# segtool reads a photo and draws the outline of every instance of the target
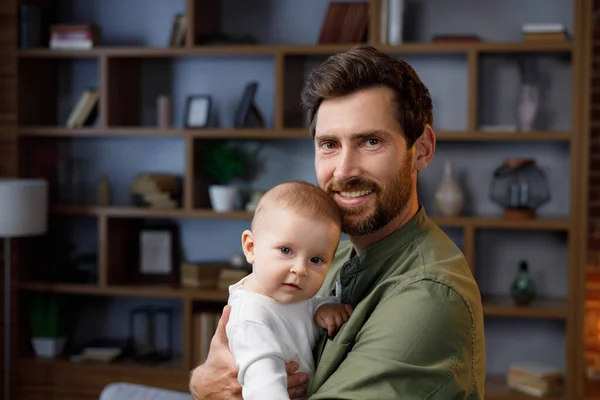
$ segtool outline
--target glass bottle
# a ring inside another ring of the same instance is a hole
[[[519,268],[512,285],[511,290],[511,296],[516,304],[522,306],[528,305],[536,298],[536,288],[528,267],[528,263],[525,261],[520,261]]]

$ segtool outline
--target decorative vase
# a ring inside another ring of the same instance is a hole
[[[532,84],[523,84],[520,89],[517,100],[516,115],[516,122],[518,131],[525,132],[529,132],[533,130],[532,127],[539,108],[539,92],[537,87]]]
[[[32,337],[32,346],[37,357],[40,358],[50,359],[58,356],[62,353],[65,341],[65,337],[55,337],[57,338],[49,337],[48,338],[42,337]]]
[[[442,179],[437,188],[434,196],[437,210],[440,215],[450,217],[459,215],[464,205],[464,195],[462,189],[455,177],[453,171],[453,166],[450,161],[446,161],[444,167],[444,171]]]
[[[237,188],[233,186],[225,185],[210,185],[209,188],[209,195],[212,207],[213,210],[217,212],[226,212],[234,210],[237,192]]]
[[[526,261],[520,261],[519,268],[511,288],[511,295],[516,305],[524,306],[528,305],[536,298],[536,290],[534,282],[529,271],[528,264]]]

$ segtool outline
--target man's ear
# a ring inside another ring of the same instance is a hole
[[[242,234],[241,238],[242,244],[242,248],[245,255],[246,259],[249,264],[254,264],[254,239],[252,231],[246,229]]]
[[[415,143],[414,148],[414,166],[415,170],[420,171],[426,168],[432,159],[435,152],[436,144],[436,137],[434,132],[431,126],[427,124],[424,129],[423,133]]]

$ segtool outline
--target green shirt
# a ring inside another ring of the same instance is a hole
[[[341,301],[353,307],[353,314],[347,323],[331,338],[324,337],[315,348],[316,373],[309,387],[309,399],[376,399],[431,400],[484,399],[485,365],[486,365],[482,306],[479,290],[463,254],[443,231],[428,216],[422,206],[416,215],[405,225],[357,257],[350,242],[340,243],[333,263],[319,295],[332,295],[341,284]]]

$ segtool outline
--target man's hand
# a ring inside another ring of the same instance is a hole
[[[227,305],[224,309],[211,342],[209,353],[205,362],[194,369],[190,375],[189,389],[195,400],[219,400],[242,399],[242,388],[237,379],[238,371],[234,357],[229,348],[226,332],[226,327],[229,317],[231,306]],[[286,370],[288,377],[288,392],[292,400],[302,396],[306,393],[306,385],[309,377],[304,373],[296,372],[299,366],[294,361],[286,363]]]
[[[317,324],[323,328],[327,329],[329,336],[333,336],[336,331],[347,321],[352,313],[352,306],[345,304],[324,304],[318,308],[315,314],[315,320]]]

